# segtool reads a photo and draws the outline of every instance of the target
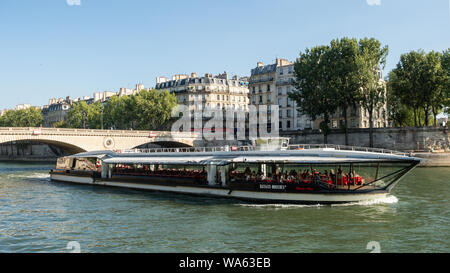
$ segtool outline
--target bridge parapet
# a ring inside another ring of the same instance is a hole
[[[143,137],[160,137],[183,138],[197,138],[200,134],[192,132],[182,132],[160,131],[121,130],[109,130],[87,129],[56,128],[14,127],[0,127],[0,134],[15,134],[54,135],[74,135],[72,134],[81,135],[110,136],[115,135],[121,135]]]
[[[0,143],[5,143],[17,141],[31,141],[57,145],[76,151],[111,150],[118,149],[129,149],[150,143],[177,143],[190,146],[194,146],[194,142],[197,140],[198,134],[189,132],[150,131],[116,130],[77,129],[63,128],[44,128],[23,127],[19,128],[0,128]]]

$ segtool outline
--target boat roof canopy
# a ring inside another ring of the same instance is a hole
[[[232,163],[273,163],[296,164],[332,164],[355,163],[386,162],[410,163],[422,161],[421,159],[407,156],[366,152],[350,151],[343,151],[331,149],[313,149],[308,150],[276,151],[225,152],[212,152],[172,153],[150,153],[108,154],[103,158],[103,162],[107,164],[142,164],[189,165],[207,165],[211,164],[218,165],[226,165]]]

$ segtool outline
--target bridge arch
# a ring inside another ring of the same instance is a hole
[[[8,140],[4,141],[0,140],[0,145],[6,145],[14,143],[18,143],[18,144],[22,143],[41,144],[45,144],[57,147],[62,149],[68,154],[74,154],[88,151],[84,149],[83,148],[73,144],[61,141],[52,140],[44,139],[34,140],[36,139],[19,139],[17,140]]]

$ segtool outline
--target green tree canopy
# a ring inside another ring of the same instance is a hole
[[[152,130],[159,130],[170,120],[172,109],[178,104],[175,95],[165,92],[160,92],[156,90],[143,90],[135,95],[127,96],[114,96],[107,102],[102,105],[100,102],[89,104],[83,101],[74,104],[67,117],[66,122],[59,125],[64,126],[66,125],[72,128],[83,128],[98,129],[102,128],[123,129]]]
[[[69,112],[67,116],[67,124],[69,128],[97,129],[101,129],[101,118],[102,106],[100,102],[96,102],[91,104],[89,104],[84,101],[81,101],[74,104],[72,108]]]
[[[337,110],[338,104],[336,98],[336,89],[330,85],[332,76],[328,67],[328,62],[330,46],[318,46],[310,49],[306,49],[304,53],[302,52],[294,65],[294,72],[295,78],[294,85],[296,90],[290,93],[289,97],[297,102],[300,112],[309,116],[313,119],[317,119],[319,117],[323,117],[324,121],[320,125],[324,138],[324,142],[327,143],[327,136],[330,130],[329,127],[330,116]]]
[[[33,107],[28,108],[20,110],[9,110],[4,113],[4,115],[0,117],[0,127],[37,127],[41,126],[43,119],[41,109]]]
[[[135,129],[142,130],[159,130],[171,117],[172,110],[177,104],[176,96],[166,91],[160,92],[156,90],[144,90],[135,95],[130,98],[130,108],[132,109],[135,123]]]
[[[390,72],[388,85],[392,96],[398,97],[400,103],[412,109],[414,117],[414,126],[429,126],[429,118],[432,113],[436,124],[436,116],[448,102],[449,74],[447,73],[445,55],[438,52],[433,51],[426,53],[422,50],[418,51],[414,51],[401,55],[400,60],[395,69]],[[423,118],[424,122],[420,122]]]
[[[314,119],[322,116],[324,120],[321,124],[321,129],[324,134],[324,141],[329,131],[330,116],[340,110],[344,119],[345,141],[348,145],[348,121],[347,112],[349,108],[361,104],[372,113],[383,105],[383,101],[380,97],[384,91],[379,84],[378,70],[385,64],[388,48],[382,47],[380,42],[375,39],[363,39],[358,42],[356,39],[344,38],[331,41],[330,46],[318,46],[301,53],[294,66],[295,84],[296,90],[290,94],[291,98],[296,101],[300,111]]]
[[[380,81],[380,77],[378,73],[384,68],[388,52],[388,46],[381,46],[381,42],[373,38],[367,38],[359,40],[359,46],[358,67],[357,72],[360,80],[358,90],[359,92],[357,100],[369,114],[369,146],[373,148],[373,120],[374,112],[383,107],[385,103],[386,94],[384,82]]]

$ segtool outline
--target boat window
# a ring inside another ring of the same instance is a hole
[[[231,169],[230,180],[233,183],[273,183],[297,186],[302,189],[306,187],[313,189],[319,190],[323,189],[328,190],[382,189],[394,182],[406,171],[411,167],[411,164],[405,163],[376,163],[358,163],[336,164],[285,164],[281,163],[249,164],[233,164]]]
[[[70,170],[72,166],[73,162],[73,159],[71,158],[66,157],[62,157],[57,159],[56,169],[63,170]]]
[[[162,178],[166,179],[170,178],[175,181],[181,182],[182,181],[194,181],[198,183],[206,183],[207,179],[207,172],[205,166],[185,165],[166,165],[128,164],[115,164],[113,168],[113,176],[131,176],[145,178]]]
[[[100,161],[96,158],[74,158],[73,161],[72,165],[70,169],[74,170],[85,171],[100,171],[101,169]]]

